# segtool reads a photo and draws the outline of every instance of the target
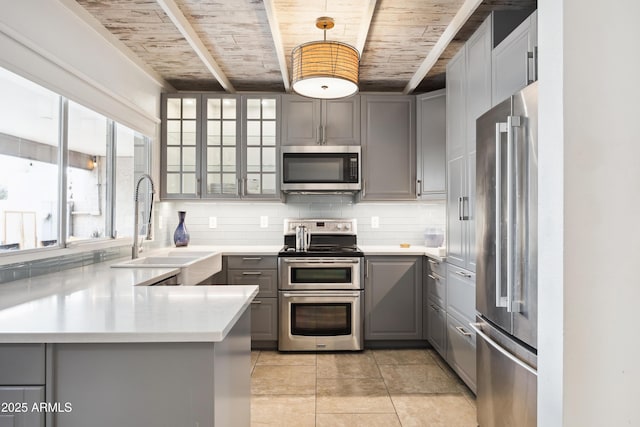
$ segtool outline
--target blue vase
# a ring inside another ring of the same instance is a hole
[[[184,247],[188,246],[190,238],[189,234],[185,225],[185,221],[186,211],[179,211],[178,213],[179,219],[179,223],[174,233],[174,242],[176,247]]]

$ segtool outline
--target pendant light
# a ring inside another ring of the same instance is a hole
[[[292,52],[292,87],[295,92],[305,97],[325,99],[334,99],[347,97],[358,93],[359,52],[353,47],[344,43],[326,40],[326,31],[334,27],[334,19],[329,17],[321,17],[316,20],[316,27],[324,31],[324,40],[311,42],[299,45]]]

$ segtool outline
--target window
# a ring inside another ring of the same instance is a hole
[[[135,177],[147,172],[150,162],[150,139],[95,112],[8,71],[0,68],[0,149],[0,252],[66,246],[68,243],[133,235],[133,190]]]

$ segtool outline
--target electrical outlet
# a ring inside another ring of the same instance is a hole
[[[209,217],[209,228],[212,229],[217,228],[217,217]]]
[[[371,228],[377,229],[380,226],[379,221],[379,217],[377,216],[372,216],[371,219]]]
[[[269,216],[260,216],[260,227],[263,228],[267,228],[269,224],[268,217]]]

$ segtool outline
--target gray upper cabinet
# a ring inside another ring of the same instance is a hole
[[[460,267],[475,271],[475,224],[474,219],[475,197],[475,123],[477,118],[491,107],[491,56],[493,15],[490,15],[476,31],[461,50],[447,66],[447,159],[448,189],[447,193],[448,223],[448,250],[447,261]]]
[[[280,123],[280,96],[197,94],[164,94],[162,104],[162,149],[161,154],[162,176],[161,191],[163,199],[235,199],[239,198],[277,200],[280,196],[277,175]]]
[[[537,10],[523,22],[492,51],[492,102],[494,106],[537,79]]]
[[[416,163],[415,118],[415,96],[374,96],[361,96],[362,112],[363,187],[360,196],[361,200],[416,200],[416,188],[417,178]]]
[[[445,198],[446,188],[446,92],[444,89],[416,96],[416,122],[417,154],[418,196],[423,199]]]
[[[371,256],[366,258],[365,299],[365,340],[422,340],[422,297],[423,293],[422,284],[422,257],[404,256]]]
[[[282,98],[283,106],[282,145],[360,145],[360,97],[356,96],[344,99],[334,100],[324,100],[312,99],[294,95],[287,95]]]

